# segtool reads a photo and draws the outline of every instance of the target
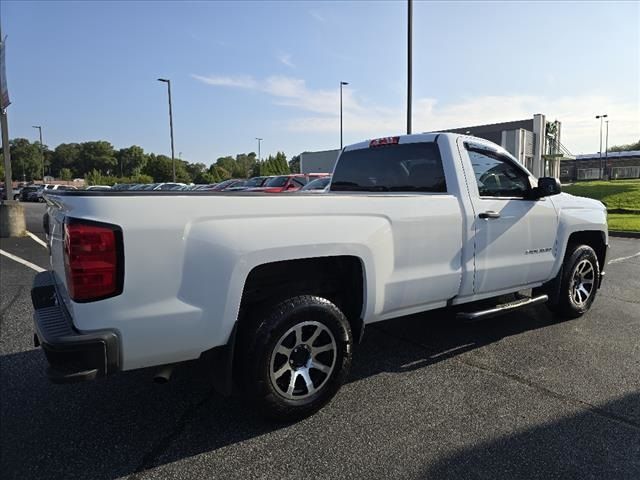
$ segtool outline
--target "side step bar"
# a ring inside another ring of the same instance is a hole
[[[548,300],[548,295],[541,295],[539,296],[530,298],[526,298],[503,304],[497,306],[489,309],[472,312],[459,312],[456,318],[468,320],[475,320],[492,317],[498,315],[504,314],[516,310],[547,302]]]

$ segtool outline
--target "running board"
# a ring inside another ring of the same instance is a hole
[[[548,300],[548,295],[542,295],[532,298],[526,298],[503,304],[497,306],[489,309],[472,312],[459,312],[456,318],[468,320],[477,320],[507,313],[523,308],[547,302]]]

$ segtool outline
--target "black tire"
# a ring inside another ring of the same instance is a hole
[[[587,245],[569,245],[562,267],[557,277],[550,284],[554,292],[550,292],[550,300],[547,306],[553,312],[564,318],[576,318],[581,316],[589,310],[597,294],[600,272],[597,256],[593,248]],[[577,269],[585,268],[589,272],[586,276],[582,277]],[[583,280],[583,291],[578,288]],[[588,282],[592,282],[589,289]]]
[[[326,299],[315,296],[297,296],[275,305],[262,316],[259,311],[253,313],[258,316],[241,335],[242,388],[251,401],[264,415],[279,421],[295,421],[313,414],[332,399],[348,376],[350,370],[353,343],[351,330],[348,321],[339,308]],[[327,374],[315,369],[315,364],[324,368],[331,363],[331,369]],[[329,351],[314,355],[312,351],[324,349],[331,346]],[[285,346],[292,349],[288,355],[280,353]],[[276,371],[284,371],[278,379]],[[313,346],[326,341],[327,345]],[[306,375],[298,373],[306,369]]]

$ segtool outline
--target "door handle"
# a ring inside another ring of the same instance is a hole
[[[500,214],[498,212],[492,211],[487,211],[479,214],[479,218],[484,219],[493,219],[500,218]]]

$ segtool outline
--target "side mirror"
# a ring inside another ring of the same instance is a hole
[[[536,197],[540,198],[559,194],[562,191],[560,182],[557,178],[549,177],[542,177],[538,179],[538,185],[535,190]]]

